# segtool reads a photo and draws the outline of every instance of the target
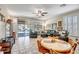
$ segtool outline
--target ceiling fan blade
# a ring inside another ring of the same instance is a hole
[[[48,12],[43,12],[43,14],[48,14]]]
[[[45,16],[43,13],[40,15]]]

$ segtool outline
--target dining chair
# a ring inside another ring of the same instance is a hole
[[[50,49],[50,54],[64,54],[66,53],[61,53],[55,50]]]
[[[50,54],[68,54],[64,52],[64,53],[56,51],[57,50],[50,50]]]
[[[42,46],[41,44],[41,40],[37,40],[38,50],[40,52],[44,54],[49,53],[49,50]]]
[[[56,51],[57,50],[51,50],[50,54],[73,54],[74,52],[73,48],[72,50],[69,51],[71,52],[64,52],[64,53]]]
[[[73,47],[75,43],[72,39],[68,38],[68,43],[71,44],[72,48]]]
[[[77,46],[77,43],[72,40],[73,39],[68,38],[68,43],[71,44],[72,48],[70,52],[67,54],[74,54]]]
[[[68,53],[70,54],[74,54],[77,46],[77,42],[76,44],[75,42],[70,52]]]
[[[59,52],[58,52],[54,50],[53,49],[53,54],[64,54]]]
[[[50,54],[57,54],[59,53],[54,50],[50,49]]]

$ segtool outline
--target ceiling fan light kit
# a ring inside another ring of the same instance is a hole
[[[48,12],[43,10],[44,9],[35,9],[35,12],[32,14],[36,14],[36,16],[41,17],[41,16],[45,16]]]

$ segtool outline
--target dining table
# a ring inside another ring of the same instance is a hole
[[[47,49],[51,50],[49,49],[54,50],[55,50],[55,51],[64,53],[65,52],[69,52],[70,51],[72,47],[68,42],[61,40],[58,39],[54,40],[51,41],[50,39],[46,38],[47,39],[42,39],[41,41],[41,45]]]

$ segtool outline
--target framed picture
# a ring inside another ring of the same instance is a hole
[[[58,26],[62,26],[62,21],[58,21]]]

